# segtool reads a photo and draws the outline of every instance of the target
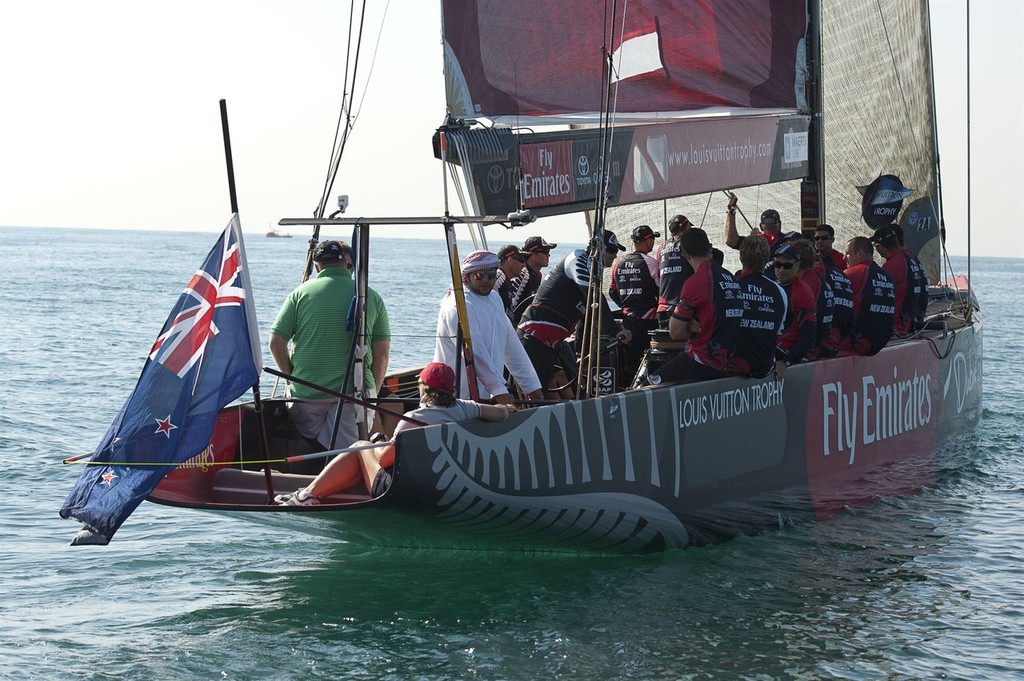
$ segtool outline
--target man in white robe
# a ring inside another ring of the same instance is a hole
[[[491,399],[498,404],[511,404],[513,399],[503,375],[506,366],[527,399],[542,398],[539,379],[505,311],[498,293],[494,290],[499,260],[495,254],[484,250],[477,250],[464,257],[461,265],[477,389],[479,400]],[[450,290],[441,302],[438,318],[434,361],[460,368],[459,398],[469,399],[470,393],[465,364],[459,344],[459,323],[454,292]]]

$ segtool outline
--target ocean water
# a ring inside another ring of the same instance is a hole
[[[1024,442],[1019,424],[1024,407],[1020,259],[976,259],[973,274],[985,324],[984,418],[969,446],[970,465],[943,475],[937,486],[910,497],[885,500],[827,521],[708,547],[640,557],[366,549],[268,528],[235,517],[142,504],[107,547],[67,547],[78,525],[56,515],[81,468],[61,465],[62,457],[93,450],[134,384],[146,353],[185,282],[212,246],[217,234],[0,228],[0,363],[6,379],[0,398],[0,446],[6,471],[0,482],[0,679],[262,679],[317,678],[390,679],[595,679],[1024,679]],[[389,305],[393,334],[392,368],[411,368],[430,356],[437,302],[445,290],[442,241],[376,239],[371,280]],[[253,237],[246,241],[263,341],[278,305],[299,279],[306,240]]]

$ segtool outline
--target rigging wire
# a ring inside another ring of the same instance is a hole
[[[355,12],[355,0],[350,4],[350,16],[342,94],[342,101],[327,173],[325,178],[324,189],[314,217],[322,218],[338,172],[348,137],[354,124],[352,116],[352,103],[356,98],[356,86],[366,7],[365,0],[362,5],[355,43],[355,54],[353,59],[353,32]],[[350,70],[350,60],[352,65]]]
[[[359,21],[353,44],[354,21],[356,8],[353,0],[350,6],[350,16],[342,92],[342,100],[322,195],[315,211],[315,217],[322,218],[326,210],[334,185],[349,136],[353,130],[358,119],[369,87],[379,51],[390,2],[385,3],[372,53],[365,83],[360,92],[357,85],[366,22],[367,2],[363,1],[359,15]]]
[[[615,33],[616,0],[605,1],[604,36],[605,42],[601,51],[602,65],[601,136],[598,189],[595,205],[594,227],[589,250],[591,254],[590,273],[584,317],[584,337],[579,349],[580,361],[577,368],[577,397],[591,397],[600,367],[600,335],[603,311],[603,281],[608,188],[608,171],[617,88],[613,88],[612,80]]]
[[[890,58],[890,62],[899,93],[907,128],[911,133],[914,143],[916,156],[920,158],[926,156],[922,151],[927,146],[920,138],[915,128],[902,78],[896,60],[895,51],[885,13],[881,6],[881,0],[876,0],[876,6]],[[935,192],[930,191],[926,193],[933,215],[939,223],[939,246],[948,264],[949,260],[944,237],[944,219],[941,206],[941,186],[939,174],[939,157],[937,149],[937,134],[934,107],[934,75],[932,75],[930,89],[932,109],[931,115],[933,143],[932,164],[931,170],[934,174]],[[927,3],[923,3],[925,19],[920,30],[929,37],[925,42],[928,48],[927,61],[931,70],[932,58],[932,50],[930,34],[930,12]],[[938,194],[938,205],[935,201]]]

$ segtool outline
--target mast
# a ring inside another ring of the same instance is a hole
[[[805,82],[808,105],[811,111],[811,118],[808,131],[809,145],[809,176],[801,182],[801,230],[806,234],[813,234],[818,224],[826,221],[824,129],[823,112],[821,32],[821,0],[808,0],[807,5],[808,26],[806,47],[807,61],[807,78]]]
[[[227,175],[229,190],[229,199],[233,220],[238,221],[238,205],[234,173],[226,100],[220,98],[219,103]],[[251,386],[254,408],[257,419],[257,436],[261,453],[264,459],[269,459],[269,448],[265,422],[265,414],[262,404],[259,375],[255,383]],[[274,497],[274,488],[270,466],[264,467],[266,490],[268,501]],[[237,233],[239,248],[244,253],[244,245],[242,231],[239,223]]]
[[[929,73],[931,109],[932,135],[932,143],[934,151],[935,198],[933,202],[933,211],[939,223],[939,236],[941,252],[945,254],[945,230],[940,165],[940,159],[935,88],[933,53],[931,34],[930,3],[925,3],[923,9],[925,16],[924,22],[925,40]],[[944,269],[948,262],[948,258],[940,257],[940,264]],[[967,57],[968,69],[970,64],[969,43],[969,31],[968,34],[968,53]],[[969,1],[968,4],[968,31],[969,29]],[[940,277],[940,282],[946,279],[944,275]],[[968,70],[967,78],[969,83],[970,74]]]
[[[974,306],[970,304],[973,286],[972,269],[971,198],[971,127],[970,123],[971,101],[971,56],[970,41],[971,37],[970,24],[970,4],[969,0],[966,3],[966,40],[967,62],[966,66],[967,80],[967,95],[965,102],[967,116],[966,120],[967,186],[967,275],[968,284],[966,309],[969,319],[973,318]],[[944,237],[944,225],[942,233]]]

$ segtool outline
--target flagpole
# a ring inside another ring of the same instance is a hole
[[[231,212],[233,216],[238,216],[238,205],[233,165],[226,103],[226,99],[220,99],[219,103],[221,118],[229,192]],[[264,460],[270,459],[268,443],[265,426],[265,419],[260,392],[259,376],[252,387],[255,414],[257,418],[257,433],[260,449]],[[268,463],[264,468],[268,504],[274,499],[274,489],[271,468]],[[238,221],[238,231],[237,237],[241,246],[242,240],[242,230]]]

